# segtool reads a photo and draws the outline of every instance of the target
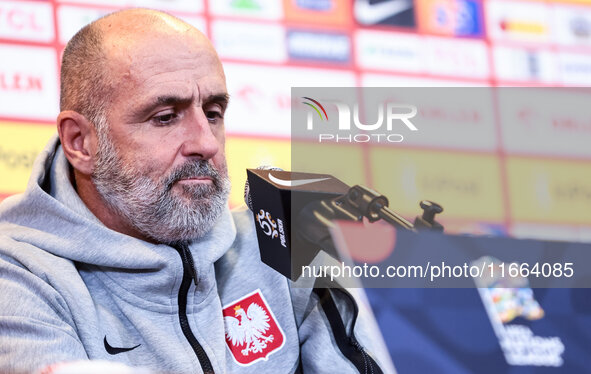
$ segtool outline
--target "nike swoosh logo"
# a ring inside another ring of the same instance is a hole
[[[269,174],[269,179],[273,182],[279,185],[289,187],[294,187],[303,185],[313,183],[330,179],[330,178],[305,179],[295,180],[286,180],[280,179],[274,176],[270,173]]]
[[[114,355],[130,351],[140,346],[142,344],[139,344],[133,347],[126,348],[116,347],[112,347],[108,342],[106,336],[104,338],[104,345],[105,349],[110,355]]]
[[[354,6],[354,11],[358,21],[363,24],[376,24],[390,17],[410,9],[413,5],[412,0],[390,0],[371,5],[369,0],[356,0]]]

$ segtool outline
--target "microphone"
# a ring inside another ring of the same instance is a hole
[[[328,201],[343,196],[349,190],[349,186],[331,175],[285,171],[271,166],[262,166],[256,169],[247,169],[247,179],[244,196],[246,204],[254,214],[258,242],[262,261],[287,277],[295,281],[300,276],[303,265],[308,265],[322,248],[334,258],[338,257],[328,230],[331,219],[338,218],[330,215],[315,214],[314,204],[320,201]],[[358,217],[348,217],[348,219],[355,219]]]
[[[309,265],[321,249],[338,261],[340,257],[334,245],[330,232],[334,220],[346,220],[361,221],[365,216],[371,223],[381,219],[398,228],[413,231],[425,229],[442,231],[443,227],[433,217],[444,209],[438,204],[425,200],[420,203],[424,211],[423,216],[415,218],[415,225],[388,208],[388,198],[364,186],[358,185],[351,187],[331,175],[307,173],[289,172],[271,166],[262,166],[256,169],[247,169],[247,179],[244,198],[247,205],[254,214],[258,242],[262,261],[292,280],[298,280],[304,265]]]

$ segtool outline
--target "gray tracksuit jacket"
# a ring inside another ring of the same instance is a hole
[[[0,373],[31,372],[52,363],[85,359],[118,361],[131,366],[142,366],[168,373],[200,373],[209,367],[216,373],[289,373],[301,370],[312,373],[341,373],[358,372],[336,346],[325,317],[310,289],[296,288],[285,278],[261,262],[251,214],[247,211],[234,212],[225,211],[211,232],[185,249],[153,244],[113,231],[106,227],[88,210],[72,187],[69,166],[56,136],[37,159],[25,193],[5,200],[0,206]],[[355,329],[360,342],[367,347],[371,342],[360,320]]]

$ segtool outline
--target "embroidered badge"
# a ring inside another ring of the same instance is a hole
[[[223,307],[223,313],[226,332],[226,343],[235,360],[239,365],[248,366],[260,360],[267,360],[268,356],[282,348],[285,340],[283,332],[272,312],[259,289]]]

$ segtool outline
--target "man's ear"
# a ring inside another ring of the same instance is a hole
[[[92,172],[93,162],[92,157],[94,154],[96,141],[95,140],[95,133],[93,124],[80,113],[69,110],[61,112],[58,116],[57,121],[58,134],[61,141],[62,147],[66,157],[74,169],[84,174],[88,175]]]

